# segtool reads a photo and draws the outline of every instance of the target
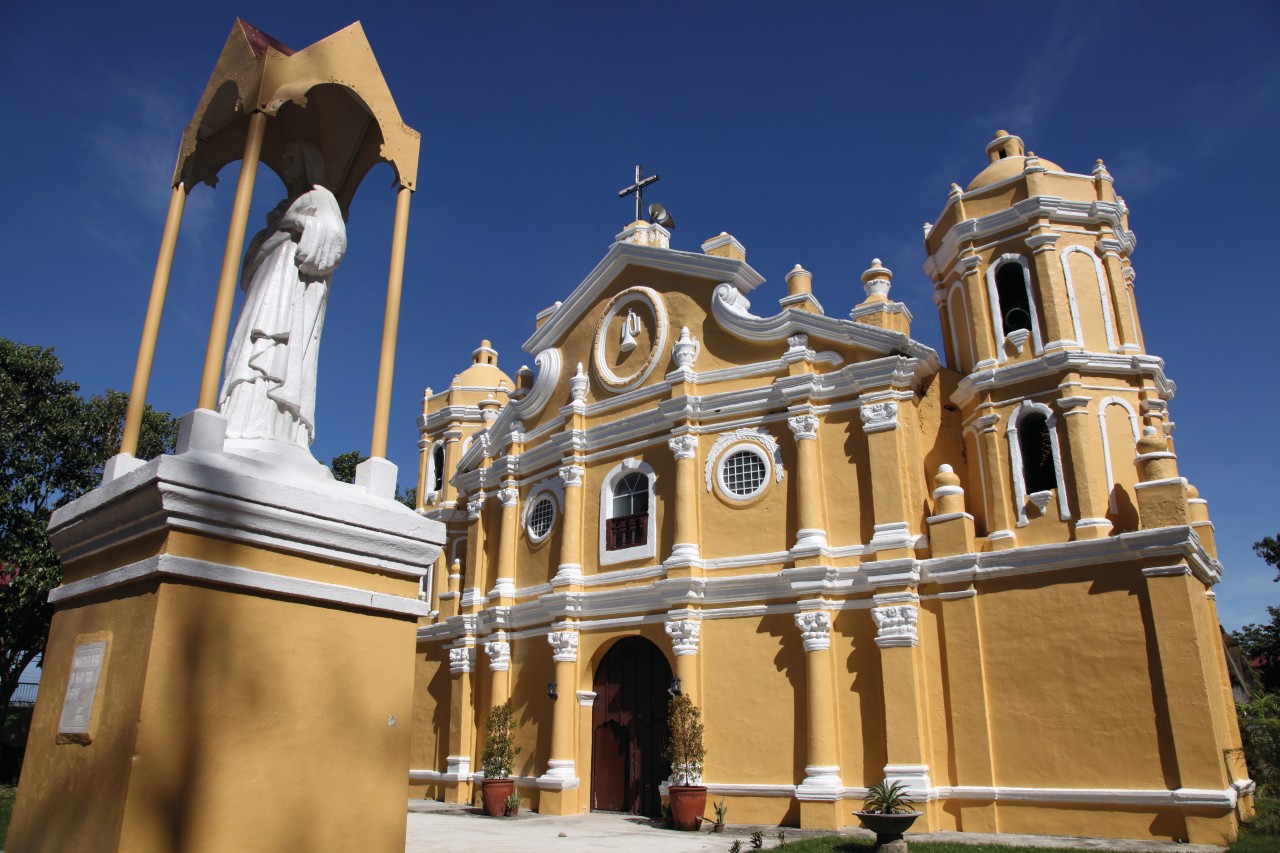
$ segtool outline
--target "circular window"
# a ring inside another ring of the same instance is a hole
[[[768,478],[768,462],[762,452],[752,447],[744,447],[729,454],[719,466],[719,479],[721,488],[728,496],[738,499],[748,499],[760,494]]]
[[[544,496],[535,501],[529,512],[526,525],[529,538],[535,543],[543,541],[549,533],[553,525],[555,517],[555,504],[549,496]]]

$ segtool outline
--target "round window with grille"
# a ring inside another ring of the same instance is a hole
[[[535,543],[543,541],[551,530],[555,517],[555,505],[550,497],[544,496],[535,501],[528,514],[527,521],[527,531],[530,539]]]
[[[763,489],[769,476],[769,462],[762,451],[747,445],[725,456],[719,467],[719,483],[726,496],[740,500],[744,500],[757,496]]]

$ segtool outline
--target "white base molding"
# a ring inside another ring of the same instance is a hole
[[[540,790],[560,790],[573,789],[579,787],[579,780],[575,774],[574,761],[565,759],[550,759],[548,763],[548,770],[541,776],[533,781]]]
[[[806,779],[795,788],[795,798],[802,801],[833,802],[842,799],[843,784],[840,777],[840,766],[805,766]]]

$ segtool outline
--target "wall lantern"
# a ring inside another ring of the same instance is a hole
[[[557,700],[558,696],[557,687],[557,683],[554,681],[550,681],[547,686],[547,696],[553,701]]]
[[[681,679],[677,677],[672,678],[668,692],[673,696],[678,696],[682,695],[681,683]]]

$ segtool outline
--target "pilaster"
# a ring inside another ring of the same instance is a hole
[[[553,713],[550,754],[547,771],[536,780],[541,791],[539,813],[564,815],[577,813],[579,780],[576,775],[575,750],[576,713],[579,706],[576,700],[579,634],[575,623],[565,622],[554,625],[547,638],[552,650],[558,695]]]
[[[795,436],[797,457],[794,486],[796,498],[798,527],[793,551],[797,556],[797,566],[820,562],[829,553],[823,502],[823,491],[818,440],[819,419],[811,412],[805,412],[788,418],[788,426]]]
[[[451,678],[447,769],[460,775],[456,784],[445,789],[445,801],[450,803],[471,804],[473,784],[469,773],[470,763],[475,752],[475,707],[473,674],[476,662],[476,650],[471,637],[465,637],[448,650]]]
[[[918,646],[919,597],[913,590],[879,593],[873,596],[874,606],[871,613],[877,627],[876,645],[880,648],[885,716],[885,738],[887,761],[884,771],[885,778],[905,784],[913,796],[923,801],[932,787],[929,775],[927,734],[925,729],[922,667]],[[927,811],[920,831],[929,831],[930,816]]]
[[[512,604],[515,588],[515,575],[516,549],[519,533],[519,512],[518,507],[519,493],[514,480],[507,480],[497,494],[501,502],[500,533],[497,561],[497,576],[489,596],[490,600],[502,605]]]
[[[1006,473],[1008,466],[1002,462],[999,431],[997,427],[1000,417],[997,413],[988,413],[975,419],[972,427],[977,430],[982,450],[982,469],[985,474],[989,502],[988,506],[987,541],[990,550],[1001,550],[1016,547],[1011,491]]]
[[[560,558],[556,574],[551,583],[557,587],[577,585],[582,575],[583,486],[586,469],[571,458],[558,471],[564,485],[564,514]]]
[[[675,458],[676,475],[674,504],[671,508],[675,519],[674,544],[670,555],[664,562],[669,577],[701,576],[702,572],[699,543],[698,498],[697,486],[698,474],[697,456],[698,444],[697,435],[687,432],[670,437],[668,445]]]
[[[831,648],[831,616],[828,602],[820,600],[800,602],[801,610],[795,616],[795,623],[800,632],[805,650],[806,696],[806,776],[795,792],[801,808],[800,820],[802,829],[836,829],[844,824],[840,800],[843,785],[840,774],[838,736],[835,711],[834,678]]]
[[[904,467],[903,438],[899,425],[899,404],[890,393],[871,394],[861,405],[860,412],[868,445],[872,487],[872,501],[874,517],[874,534],[868,548],[874,550],[874,560],[902,559],[911,556],[914,538],[909,523],[907,479],[912,474]]]
[[[1223,790],[1232,786],[1220,748],[1227,740],[1221,726],[1215,724],[1212,706],[1222,701],[1221,687],[1216,676],[1211,678],[1201,661],[1209,659],[1210,650],[1202,649],[1195,609],[1204,606],[1204,586],[1183,563],[1143,568],[1151,621],[1149,637],[1153,638],[1161,662],[1159,670],[1164,694],[1177,778],[1171,787],[1184,789]],[[1190,811],[1184,811],[1189,841],[1193,843],[1220,843],[1221,816],[1198,816]]]
[[[1081,515],[1075,523],[1075,538],[1081,540],[1106,538],[1113,526],[1107,517],[1110,484],[1103,463],[1100,432],[1089,412],[1090,396],[1075,395],[1062,397],[1055,401],[1057,406],[1064,414],[1076,500]],[[1064,385],[1072,386],[1078,384],[1078,377],[1072,374]]]

